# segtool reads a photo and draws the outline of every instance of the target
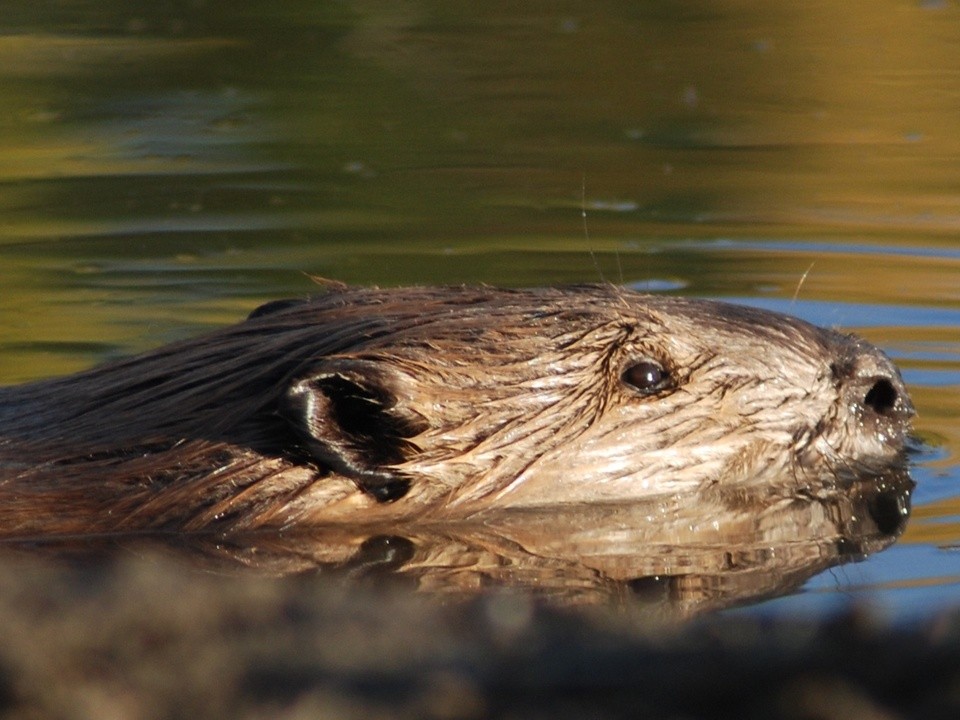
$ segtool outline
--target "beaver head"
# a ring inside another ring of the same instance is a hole
[[[841,478],[892,462],[900,456],[913,410],[899,373],[880,351],[859,339],[775,313],[710,301],[643,295],[606,285],[560,289],[510,290],[484,288],[343,289],[309,300],[271,303],[233,327],[79,375],[4,390],[0,397],[0,481],[3,527],[33,528],[41,506],[61,518],[75,518],[74,531],[155,528],[239,527],[422,516],[462,517],[489,507],[620,501],[763,479],[802,484],[813,477]]]

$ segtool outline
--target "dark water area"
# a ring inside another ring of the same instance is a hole
[[[960,7],[951,2],[664,3],[572,2],[485,3],[371,0],[148,4],[5,2],[0,29],[0,381],[7,384],[67,373],[241,319],[261,301],[311,293],[313,275],[362,285],[455,284],[540,285],[604,280],[654,292],[721,298],[780,311],[861,334],[884,349],[901,367],[918,411],[910,519],[896,543],[856,563],[888,542],[864,541],[831,570],[826,543],[798,546],[797,535],[778,539],[820,571],[793,584],[787,596],[752,605],[741,612],[823,617],[862,600],[900,619],[921,620],[960,603],[960,138]],[[857,522],[857,512],[844,510],[835,524]]]

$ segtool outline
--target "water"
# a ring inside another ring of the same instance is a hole
[[[751,606],[748,612],[824,614],[854,598],[867,600],[902,618],[924,617],[960,602],[960,137],[960,7],[934,2],[688,3],[568,2],[488,3],[409,1],[192,3],[178,9],[114,2],[9,1],[0,22],[0,379],[9,383],[69,372],[236,320],[262,300],[311,292],[310,274],[364,284],[456,283],[539,284],[608,280],[657,291],[727,299],[787,311],[817,323],[856,331],[883,348],[901,365],[918,409],[912,519],[898,544],[862,562],[819,574],[789,597]]]

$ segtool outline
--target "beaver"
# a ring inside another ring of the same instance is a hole
[[[488,509],[583,503],[615,503],[736,483],[783,481],[801,486],[812,477],[842,478],[899,462],[914,411],[899,372],[882,352],[861,339],[777,313],[714,301],[642,294],[608,284],[557,288],[429,287],[398,289],[332,287],[315,297],[267,303],[237,325],[74,375],[0,389],[0,536],[17,537],[149,531],[197,532],[302,527],[331,522],[438,521],[472,517]]]

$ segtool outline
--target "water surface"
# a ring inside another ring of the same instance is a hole
[[[431,0],[188,4],[179,10],[114,2],[13,1],[0,20],[0,377],[6,384],[68,372],[236,320],[262,300],[311,292],[310,275],[381,285],[476,282],[523,285],[605,280],[658,291],[733,300],[792,313],[814,322],[858,332],[887,351],[901,366],[918,409],[912,518],[898,544],[862,562],[819,574],[788,598],[753,606],[752,612],[825,613],[855,598],[876,603],[903,617],[921,617],[960,601],[960,141],[960,7],[936,2],[683,3],[574,2],[482,3]]]

